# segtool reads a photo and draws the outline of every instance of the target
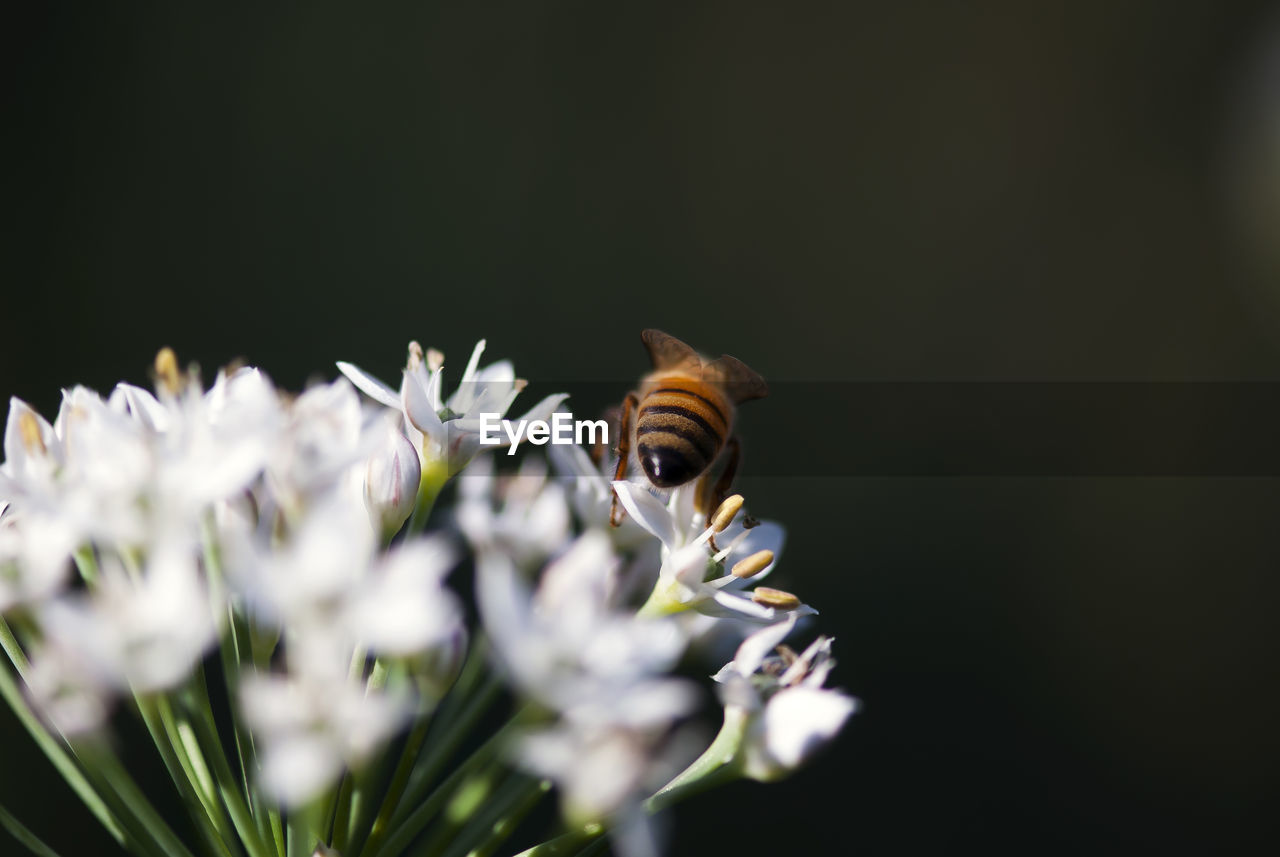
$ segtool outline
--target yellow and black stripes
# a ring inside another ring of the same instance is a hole
[[[667,376],[654,379],[640,402],[637,414],[636,436],[638,457],[649,479],[658,487],[667,488],[683,484],[703,473],[720,452],[729,430],[732,407],[717,390],[692,378]]]

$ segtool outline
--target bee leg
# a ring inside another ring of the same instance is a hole
[[[726,464],[712,484],[710,471],[699,480],[695,500],[697,507],[702,510],[705,521],[709,524],[713,515],[728,496],[741,459],[741,445],[738,436],[730,437],[722,454]],[[713,535],[708,542],[713,552],[719,552]]]
[[[633,416],[639,404],[638,398],[634,392],[628,394],[621,406],[621,418],[618,436],[618,445],[617,450],[619,457],[614,476],[614,481],[625,480],[631,448],[631,440]],[[610,511],[610,525],[616,527],[620,525],[622,518],[622,512],[619,508],[618,496],[615,489],[612,496]]]
[[[619,437],[622,415],[622,409],[616,405],[605,410],[602,415],[608,426],[609,436]],[[603,438],[594,442],[588,451],[591,461],[597,468],[601,465],[607,450],[606,440]]]

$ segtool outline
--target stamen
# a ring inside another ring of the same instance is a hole
[[[437,372],[442,368],[445,358],[444,354],[440,351],[434,348],[429,348],[426,353],[426,360],[428,368],[433,372]]]
[[[734,494],[723,501],[712,516],[711,526],[717,534],[724,531],[731,523],[743,506],[744,498],[739,494]]]
[[[755,603],[784,610],[794,609],[802,604],[798,597],[786,591],[765,587],[756,587],[752,592],[752,599]]]
[[[176,355],[172,348],[166,346],[160,349],[156,356],[154,363],[154,369],[158,383],[163,389],[171,393],[178,393],[182,387],[182,378]]]
[[[411,370],[416,369],[423,361],[423,350],[420,344],[416,341],[411,341],[408,346],[408,351],[407,368]]]
[[[717,562],[721,562],[738,547],[737,546],[748,538],[749,534],[745,531],[740,533],[727,545],[721,549],[715,554],[714,559]]]
[[[527,379],[518,378],[514,380],[513,386],[514,392],[518,393],[523,391],[527,387],[528,383]]]
[[[23,410],[18,414],[18,424],[21,440],[27,451],[31,453],[47,454],[47,449],[44,442],[38,420],[31,412]]]
[[[731,569],[731,575],[740,578],[748,578],[754,576],[772,563],[774,559],[774,552],[765,548],[737,562]]]

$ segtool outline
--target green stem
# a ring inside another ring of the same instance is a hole
[[[602,851],[606,846],[607,840],[602,837],[591,842],[578,853],[577,857],[592,857]]]
[[[346,854],[348,850],[351,830],[351,802],[354,785],[352,772],[346,771],[341,781],[335,808],[333,830],[331,842],[335,850],[340,854]]]
[[[481,844],[490,841],[499,822],[510,817],[517,808],[527,804],[529,808],[552,788],[549,781],[532,779],[522,774],[515,774],[481,806],[468,814],[465,823],[457,833],[443,840],[447,847],[442,851],[422,852],[421,857],[463,857],[476,853]]]
[[[586,847],[602,836],[608,830],[602,823],[590,823],[521,852],[515,857],[574,857]]]
[[[181,696],[186,716],[178,721],[194,728],[199,747],[203,748],[205,758],[211,761],[214,780],[234,826],[250,857],[272,857],[240,791],[236,776],[231,769],[214,723],[202,672],[198,671],[194,682]]]
[[[449,478],[447,461],[428,461],[423,464],[417,497],[414,508],[411,514],[406,532],[408,536],[422,531],[425,527],[438,496]]]
[[[645,802],[645,808],[651,813],[656,813],[689,797],[737,778],[741,775],[741,765],[738,758],[749,717],[747,713],[735,707],[725,708],[724,722],[721,729],[709,747],[694,762]]]
[[[61,736],[56,737],[33,712],[8,669],[0,667],[0,692],[21,723],[54,767],[99,822],[121,846],[125,847],[128,839],[123,826],[113,815],[68,750]],[[18,647],[7,624],[0,618],[0,639],[5,641],[5,649],[19,675],[24,675],[28,666],[25,656]]]
[[[487,835],[476,844],[472,850],[467,853],[467,857],[490,857],[496,849],[506,841],[536,804],[552,789],[552,783],[548,780],[536,781],[532,788],[528,789],[524,797],[493,823]]]
[[[25,682],[29,663],[24,652],[8,624],[4,619],[0,617],[0,645],[21,679]]]
[[[147,855],[163,855],[167,857],[194,857],[156,810],[121,764],[114,752],[101,742],[84,745],[81,755],[86,773],[103,799],[128,832],[133,846]]]
[[[437,738],[431,741],[429,750],[418,766],[417,771],[419,786],[433,782],[440,773],[448,759],[454,754],[474,726],[477,719],[493,702],[502,689],[502,684],[496,677],[490,676],[456,718]],[[406,805],[413,805],[411,799]]]
[[[430,710],[421,713],[407,739],[398,764],[378,814],[374,821],[368,838],[359,854],[363,855],[375,854],[389,831],[390,824],[404,794],[431,724]]]
[[[232,599],[224,595],[227,601],[227,627],[219,645],[225,689],[231,710],[231,718],[242,787],[249,814],[257,828],[256,841],[277,857],[284,857],[285,845],[278,809],[265,806],[255,781],[258,769],[256,747],[251,733],[239,716],[239,679],[244,673],[246,664],[255,669],[261,668],[270,655],[268,651],[260,666],[250,624]],[[216,537],[216,529],[211,518],[205,518],[202,530],[203,556],[212,587],[221,592],[225,587],[221,552]],[[202,708],[213,718],[206,680],[199,675],[198,682]]]
[[[427,756],[414,770],[409,782],[406,795],[400,802],[401,807],[392,820],[394,826],[400,824],[409,807],[419,803],[430,788],[442,765],[453,750],[456,742],[450,739],[465,737],[465,732],[456,735],[459,721],[468,727],[479,709],[485,707],[500,688],[493,676],[488,676],[489,681],[481,690],[478,697],[473,695],[486,673],[488,661],[488,645],[485,637],[479,634],[472,644],[463,667],[444,701],[433,718],[433,731]]]
[[[207,777],[207,768],[201,776],[197,771],[183,743],[172,714],[172,709],[167,706],[161,712],[158,700],[139,695],[135,699],[140,715],[154,742],[181,798],[201,835],[208,852],[215,857],[232,857],[228,843],[237,842]]]
[[[371,825],[367,824],[368,816],[372,811],[369,806],[371,794],[379,780],[379,766],[370,761],[359,769],[348,772],[348,780],[351,784],[350,795],[346,816],[347,847],[340,852],[345,855],[349,853],[358,854],[362,851],[364,843]]]
[[[663,578],[658,580],[646,601],[639,609],[636,615],[642,618],[660,618],[689,610],[691,605],[683,602],[677,597],[678,583]]]
[[[4,806],[0,804],[0,824],[21,844],[38,857],[60,857],[57,853],[18,821]]]
[[[428,796],[400,821],[394,821],[394,832],[390,835],[380,851],[370,855],[383,854],[400,855],[454,795],[460,785],[483,765],[488,763],[520,721],[522,715],[518,713],[479,747],[460,765]]]
[[[237,715],[239,706],[239,691],[238,680],[243,674],[246,665],[255,670],[250,632],[243,616],[233,605],[228,604],[228,628],[220,646],[224,683],[232,714],[231,719],[242,788],[250,813],[256,824],[259,838],[266,845],[274,842],[270,815],[264,804],[255,781],[258,770],[256,747],[251,732]]]
[[[311,857],[322,840],[321,828],[328,808],[328,801],[324,795],[289,813],[287,819],[287,857]]]
[[[496,767],[492,765],[482,770],[477,771],[463,781],[446,802],[443,813],[432,830],[431,834],[414,854],[418,857],[440,857],[443,850],[451,843],[459,840],[461,829],[475,812],[490,802],[494,791],[494,782],[498,774]]]
[[[96,584],[99,573],[98,563],[92,545],[88,544],[81,547],[72,554],[77,569],[85,583],[91,586]]]

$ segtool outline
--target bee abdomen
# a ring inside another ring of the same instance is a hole
[[[651,482],[661,488],[674,487],[688,482],[704,472],[717,455],[723,443],[723,418],[717,409],[713,415],[705,412],[708,404],[686,391],[664,390],[660,394],[647,398],[639,409],[637,425],[637,451],[642,466]]]

